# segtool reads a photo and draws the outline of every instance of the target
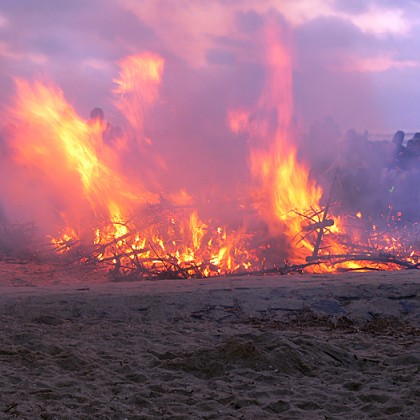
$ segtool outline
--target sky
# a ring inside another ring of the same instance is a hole
[[[171,121],[168,128],[161,127],[161,132],[178,130],[178,138],[188,137],[192,131],[205,137],[213,130],[215,136],[226,137],[224,123],[227,110],[232,106],[247,105],[255,102],[263,88],[265,75],[260,53],[265,22],[270,19],[287,29],[293,65],[293,95],[296,118],[305,130],[315,122],[329,116],[345,131],[350,128],[375,133],[391,133],[397,130],[420,131],[420,0],[414,0],[90,0],[0,0],[0,105],[3,111],[14,97],[14,78],[47,80],[62,89],[66,98],[81,115],[87,116],[94,106],[102,107],[110,120],[118,118],[118,112],[113,105],[112,95],[118,70],[118,62],[127,56],[144,52],[156,53],[165,59],[165,69],[161,97],[161,106],[172,107],[184,115],[184,122]],[[195,128],[189,127],[187,121],[192,122]]]

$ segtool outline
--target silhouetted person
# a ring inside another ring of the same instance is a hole
[[[403,144],[405,134],[402,130],[398,130],[394,135],[392,140],[393,148],[393,157],[392,155],[393,160],[392,165],[399,168],[404,170],[408,168],[411,155],[407,148]]]
[[[110,145],[115,141],[123,136],[123,130],[119,127],[114,127],[107,121],[105,119],[104,113],[102,109],[98,107],[94,107],[90,113],[90,117],[89,122],[90,125],[99,127],[101,135],[102,141],[107,144]]]
[[[98,107],[94,107],[90,113],[90,115],[89,124],[94,125],[98,125],[103,133],[109,129],[109,123],[105,120],[104,113],[102,109]]]
[[[414,137],[407,142],[407,149],[410,154],[414,157],[419,157],[420,155],[420,133],[415,133]]]
[[[104,113],[102,109],[98,107],[96,107],[92,109],[90,113],[90,119],[93,120],[100,121],[104,120]]]

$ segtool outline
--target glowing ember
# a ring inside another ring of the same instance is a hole
[[[68,228],[63,232],[62,232],[58,238],[50,237],[51,241],[53,244],[58,254],[64,254],[68,252],[78,245],[80,241],[78,235],[73,228]]]

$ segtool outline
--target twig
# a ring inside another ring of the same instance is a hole
[[[18,406],[18,405],[17,401],[16,403],[14,403],[5,410],[4,409],[4,413],[8,413],[10,411],[14,408]]]

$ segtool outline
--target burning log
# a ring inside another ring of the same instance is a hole
[[[259,237],[257,232],[228,231],[213,222],[204,223],[198,216],[197,211],[179,205],[175,206],[163,200],[142,210],[141,214],[124,222],[117,220],[94,230],[94,243],[86,246],[86,240],[79,238],[76,232],[67,228],[62,237],[53,240],[54,250],[69,262],[86,264],[96,268],[107,268],[111,281],[123,281],[147,279],[180,279],[230,275],[261,275],[303,273],[307,269],[318,266],[328,271],[336,266],[351,262],[368,262],[367,266],[353,264],[349,269],[384,269],[387,264],[390,268],[400,267],[410,269],[418,268],[411,245],[403,246],[405,240],[410,242],[410,227],[406,227],[401,231],[376,231],[362,244],[355,238],[340,233],[335,237],[333,233],[338,231],[336,219],[330,212],[332,205],[332,192],[337,174],[336,173],[326,205],[323,209],[313,206],[309,210],[291,211],[304,220],[300,225],[306,242],[313,246],[313,253],[300,263],[278,265],[278,253],[271,253],[268,261],[265,258],[271,243],[259,245],[255,239]],[[393,243],[398,242],[405,249],[385,248],[386,241]],[[373,268],[372,264],[377,264],[381,268]]]
[[[326,262],[337,264],[352,261],[368,261],[380,264],[395,264],[404,267],[408,269],[417,269],[420,267],[420,263],[412,263],[406,260],[398,258],[392,254],[384,253],[373,254],[365,253],[359,254],[350,254],[328,255],[319,255],[315,258],[311,257],[307,257],[307,262],[313,264],[320,264]]]

